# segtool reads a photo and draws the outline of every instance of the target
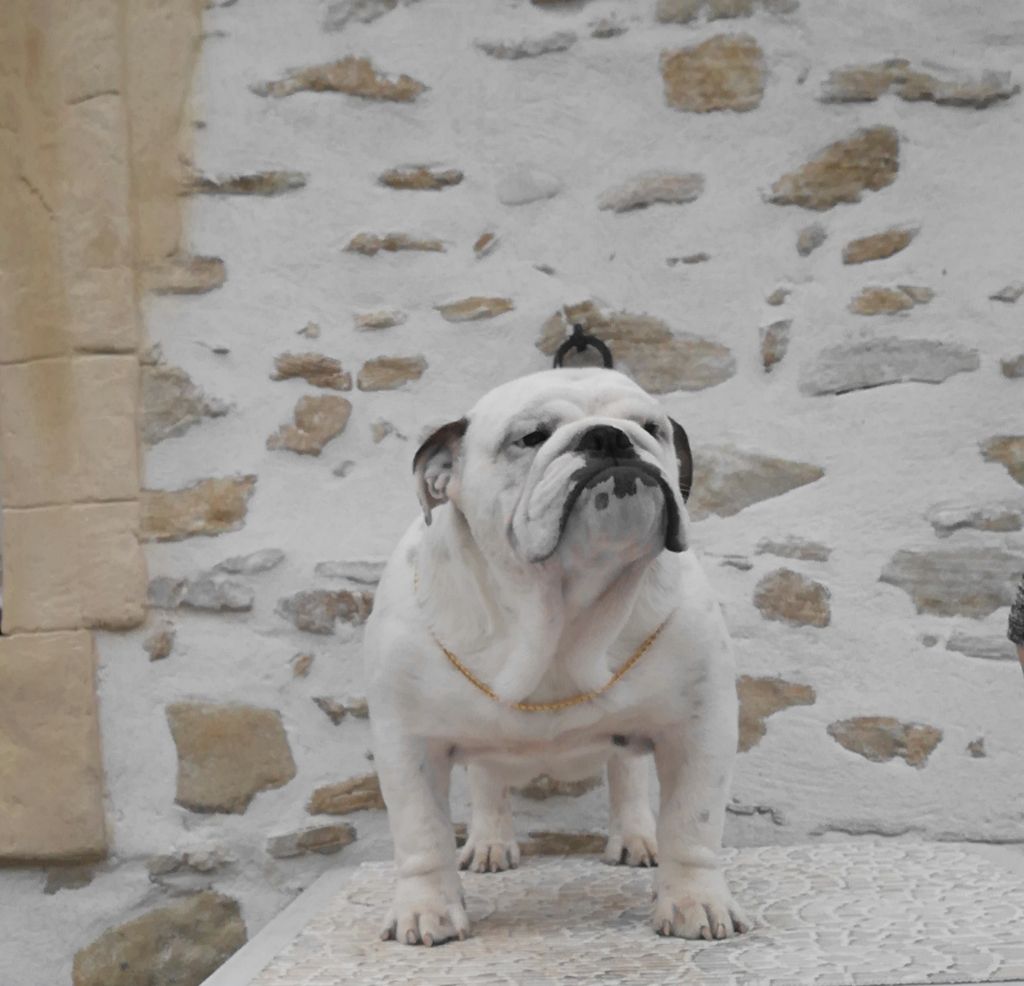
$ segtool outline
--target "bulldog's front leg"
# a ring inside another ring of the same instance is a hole
[[[720,868],[719,854],[736,741],[735,706],[687,721],[655,737],[655,759],[662,793],[657,828],[659,863],[653,925],[657,934],[694,939],[722,939],[747,931],[752,924],[732,897]]]
[[[446,744],[399,735],[383,736],[376,727],[375,762],[394,843],[397,883],[393,906],[380,933],[383,940],[394,939],[405,944],[436,945],[453,938],[466,939],[470,929],[461,883],[456,868],[454,836],[450,818],[448,795],[451,765]]]

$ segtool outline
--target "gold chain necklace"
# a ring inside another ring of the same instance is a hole
[[[674,614],[674,609],[655,630],[647,636],[626,662],[616,671],[604,685],[597,689],[580,693],[557,701],[541,703],[518,702],[512,704],[512,708],[525,712],[557,711],[592,701],[604,694],[616,684],[639,661],[655,642],[666,625]],[[431,631],[431,637],[454,668],[481,692],[494,701],[501,701],[491,688],[475,676]],[[417,567],[414,571],[414,590],[418,596],[419,576]]]

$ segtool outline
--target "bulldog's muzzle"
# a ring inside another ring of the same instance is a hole
[[[660,488],[667,518],[665,540],[665,549],[677,552],[686,551],[682,540],[680,514],[671,488],[660,470],[654,465],[640,458],[627,434],[615,426],[602,424],[589,429],[581,434],[572,449],[585,456],[586,462],[570,476],[570,491],[564,503],[559,524],[559,540],[562,536],[572,511],[581,495],[585,490],[611,479],[613,483],[612,495],[619,498],[636,494],[639,485]]]

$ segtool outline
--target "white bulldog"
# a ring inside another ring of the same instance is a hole
[[[731,895],[717,861],[737,740],[737,699],[730,641],[718,606],[689,544],[686,507],[693,469],[686,433],[640,387],[618,372],[604,369],[558,369],[512,381],[486,394],[466,416],[437,430],[415,454],[414,469],[424,516],[408,529],[386,567],[366,631],[365,653],[376,764],[395,846],[398,889],[381,937],[430,947],[470,931],[457,867],[479,871],[515,868],[519,860],[507,789],[543,772],[560,779],[585,778],[606,763],[611,811],[606,861],[635,866],[658,865],[653,925],[658,934],[692,938],[728,938],[750,925]],[[466,762],[473,809],[466,843],[457,858],[448,800],[450,770]],[[647,753],[653,752],[661,790],[657,823],[649,806]]]

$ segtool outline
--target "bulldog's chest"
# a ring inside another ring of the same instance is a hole
[[[503,740],[471,738],[453,745],[450,752],[454,763],[480,764],[505,777],[509,783],[521,783],[543,773],[557,780],[572,781],[591,776],[599,771],[614,752],[640,754],[652,750],[652,740],[640,731],[629,733],[610,733],[603,728],[580,735],[564,735],[545,740],[522,737],[509,737]]]

